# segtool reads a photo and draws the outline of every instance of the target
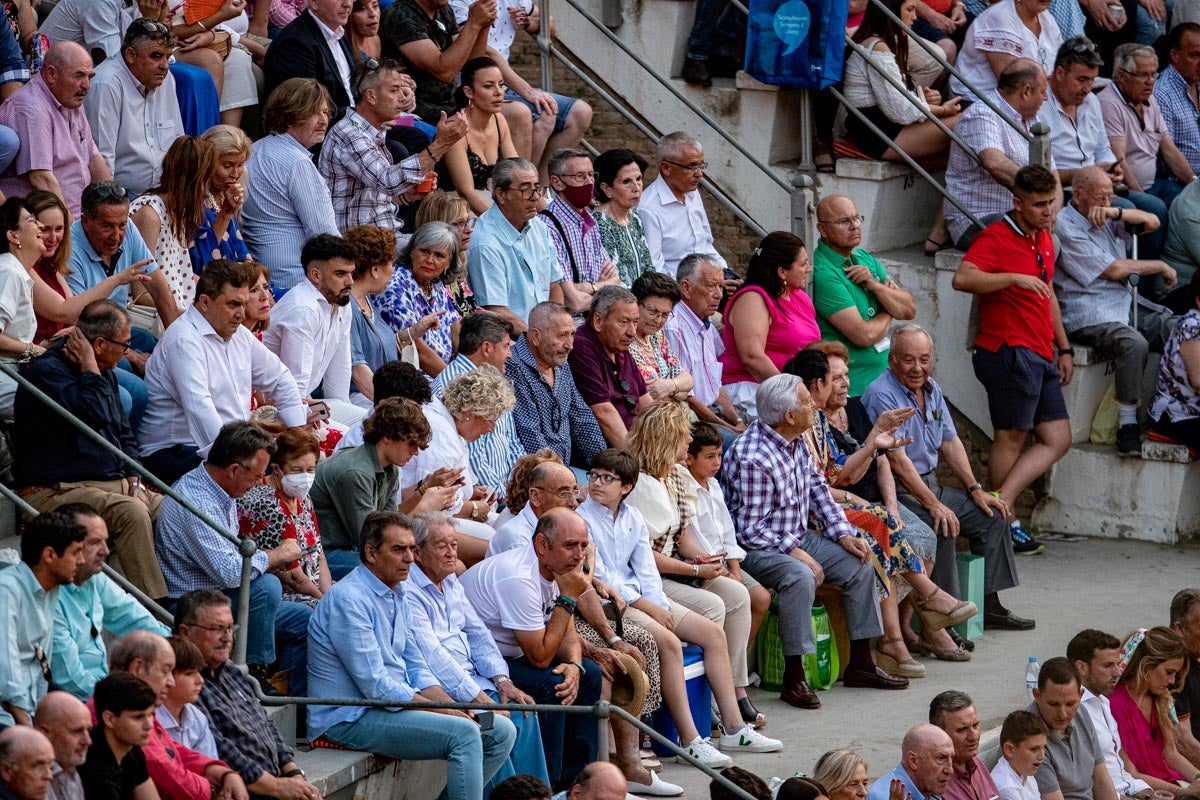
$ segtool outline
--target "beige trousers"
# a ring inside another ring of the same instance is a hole
[[[663,580],[664,591],[673,604],[678,603],[722,626],[726,636],[731,662],[734,687],[744,687],[748,684],[747,651],[751,617],[751,605],[747,588],[739,582],[729,577],[720,577],[708,581],[698,588],[668,579]]]

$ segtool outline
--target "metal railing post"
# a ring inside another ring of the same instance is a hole
[[[248,644],[248,627],[252,572],[252,558],[257,548],[252,540],[242,539],[239,545],[239,553],[243,558],[241,571],[236,621],[239,627],[239,635],[234,638],[234,647],[231,657],[235,664],[240,666],[245,664]]]
[[[791,232],[810,244],[814,242],[814,231],[812,230],[810,212],[813,206],[814,200],[813,188],[814,184],[810,176],[803,173],[797,173],[792,180],[793,187],[790,194],[791,208]]]
[[[601,700],[591,707],[597,721],[598,728],[597,735],[597,759],[602,760],[607,760],[609,751],[608,741],[609,737],[609,725],[612,707],[608,701]]]
[[[1032,137],[1029,143],[1029,165],[1037,164],[1049,169],[1051,165],[1051,151],[1050,128],[1045,122],[1038,120],[1031,128]]]
[[[552,57],[551,12],[549,0],[537,0],[539,12],[539,29],[536,39],[539,51],[541,82],[541,89],[547,92],[551,92],[553,83],[551,55]],[[505,9],[500,9],[503,13],[507,13]]]

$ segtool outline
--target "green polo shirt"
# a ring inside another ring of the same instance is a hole
[[[814,251],[813,298],[822,339],[843,342],[850,353],[849,372],[850,396],[860,396],[871,382],[887,368],[888,349],[886,336],[880,346],[859,347],[850,342],[829,320],[832,315],[846,308],[855,308],[864,321],[871,320],[881,308],[876,296],[853,283],[845,274],[845,268],[852,265],[866,266],[878,281],[885,281],[888,277],[887,272],[873,256],[860,248],[853,250],[850,259],[842,256],[821,240]]]
[[[374,444],[365,444],[340,451],[319,463],[310,497],[316,516],[324,549],[344,549],[357,550],[363,523],[371,512],[379,510],[394,510],[398,507],[396,497],[399,484],[399,469],[395,466],[381,467]]]

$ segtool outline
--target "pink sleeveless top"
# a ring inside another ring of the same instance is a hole
[[[789,298],[783,301],[770,297],[761,286],[745,286],[728,300],[725,313],[727,318],[730,310],[743,294],[754,291],[764,299],[771,317],[771,323],[765,344],[766,355],[779,370],[801,349],[820,338],[814,307],[811,298],[803,291],[792,292]],[[718,358],[723,366],[722,383],[727,384],[755,380],[746,369],[738,353],[736,343],[736,332],[727,321],[722,331],[723,354]]]

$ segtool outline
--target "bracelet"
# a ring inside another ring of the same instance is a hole
[[[1057,354],[1060,356],[1066,355],[1075,356],[1075,351],[1073,347],[1067,347],[1058,349]]]
[[[972,493],[977,490],[982,491],[983,487],[981,483],[976,482],[967,488],[968,493]]]
[[[428,145],[423,151],[436,163],[439,159],[435,157]]]
[[[303,769],[297,768],[292,769],[287,772],[282,773],[281,777],[287,778],[298,777],[305,778],[306,774]]]
[[[493,678],[493,683],[497,686],[501,685],[512,681],[508,676],[503,675],[499,675]]]
[[[1121,221],[1123,218],[1123,213],[1124,209],[1122,207],[1118,207],[1117,210],[1118,210],[1118,214],[1116,218],[1117,221]]]
[[[555,599],[554,606],[562,609],[572,616],[576,615],[577,605],[575,601],[563,595],[560,595]]]
[[[699,564],[692,564],[692,577],[698,577],[699,573]]]
[[[196,24],[200,26],[204,32],[210,32],[210,29],[205,25],[202,19],[196,21]]]
[[[579,670],[581,677],[586,674],[586,670],[582,662],[572,661],[568,662],[575,666]]]
[[[611,648],[618,642],[624,641],[620,635],[615,635],[607,640],[607,645]]]
[[[423,497],[426,493],[426,489],[424,485],[424,481],[425,480],[421,479],[416,486],[415,490],[417,494]]]
[[[876,459],[882,455],[884,455],[886,451],[881,448],[875,448],[872,452],[870,456],[872,460]]]

